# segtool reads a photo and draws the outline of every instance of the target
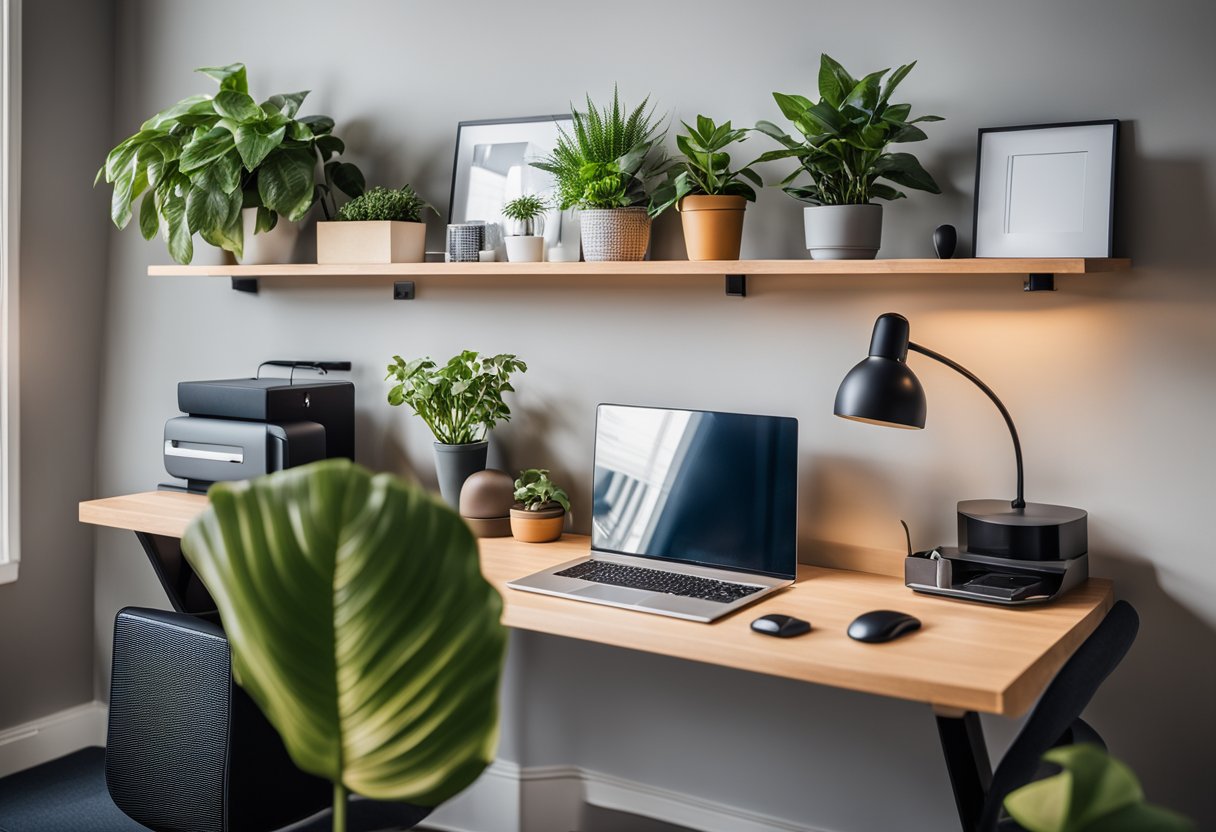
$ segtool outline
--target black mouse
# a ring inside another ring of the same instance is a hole
[[[877,610],[860,615],[848,626],[847,634],[855,640],[870,643],[880,643],[887,642],[919,629],[921,625],[920,620],[908,614],[890,610]]]
[[[790,616],[779,614],[771,614],[758,618],[752,622],[751,627],[754,631],[782,638],[788,638],[801,635],[811,630],[810,622]]]

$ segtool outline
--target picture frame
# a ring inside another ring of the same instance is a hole
[[[973,229],[974,257],[1081,257],[1104,258],[1113,256],[1113,237],[1119,121],[1112,119],[979,129]]]
[[[487,227],[485,249],[495,251],[497,260],[506,260],[501,208],[510,200],[523,194],[552,195],[555,189],[552,175],[528,164],[548,155],[555,147],[561,128],[573,122],[571,115],[566,113],[513,118],[462,121],[458,123],[449,210],[449,224],[485,221]],[[560,211],[554,206],[545,215],[545,260],[579,260],[580,240],[577,212]]]

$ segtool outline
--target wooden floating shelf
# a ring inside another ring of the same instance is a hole
[[[722,275],[985,275],[1084,274],[1127,270],[1131,260],[1100,258],[970,258],[966,259],[894,259],[825,261],[803,260],[670,261],[610,262],[475,263],[315,264],[149,266],[149,276],[209,276],[243,278],[280,277],[316,278],[354,276],[367,277],[513,276],[654,275],[673,276]]]

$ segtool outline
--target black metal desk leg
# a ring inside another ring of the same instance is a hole
[[[974,712],[934,707],[934,711],[947,769],[950,778],[962,828],[966,832],[977,832],[984,801],[992,779],[991,766],[978,714]]]

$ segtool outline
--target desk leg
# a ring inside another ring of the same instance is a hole
[[[991,766],[979,717],[976,712],[935,708],[935,715],[943,752],[963,832],[976,832],[987,792],[991,784],[992,776]]]
[[[216,605],[182,553],[180,539],[136,531],[136,536],[147,556],[175,611],[195,615],[216,615]]]

